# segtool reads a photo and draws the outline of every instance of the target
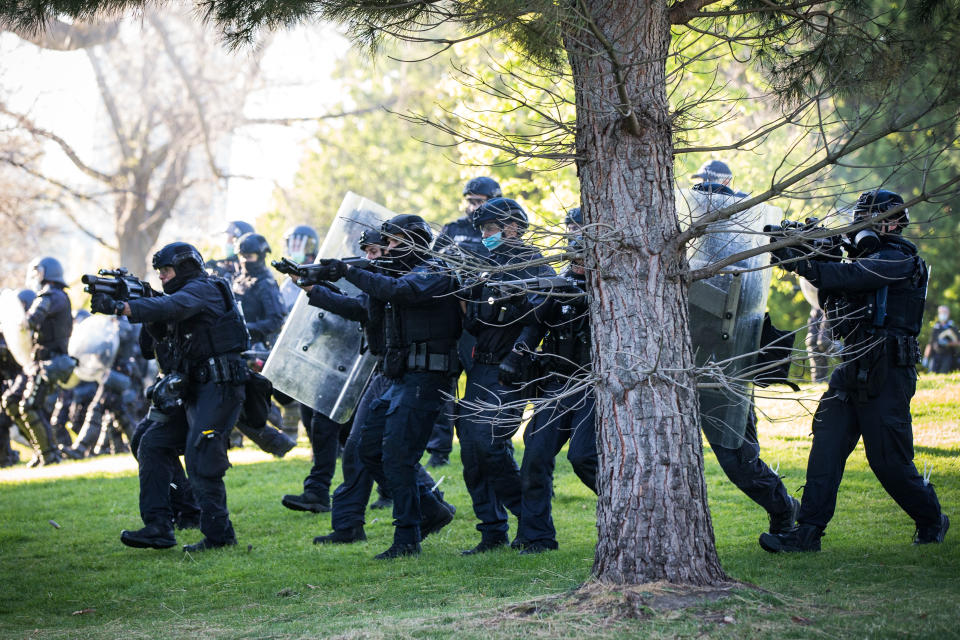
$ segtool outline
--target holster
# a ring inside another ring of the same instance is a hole
[[[893,353],[895,366],[914,366],[922,361],[922,357],[919,342],[914,336],[896,336],[891,339],[894,346]]]
[[[420,371],[445,373],[449,375],[457,375],[460,370],[460,364],[456,344],[441,352],[430,350],[428,343],[414,343],[409,348],[407,355],[406,370],[411,371]]]

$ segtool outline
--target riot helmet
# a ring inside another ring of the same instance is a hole
[[[240,237],[236,242],[236,246],[238,254],[257,254],[260,258],[264,258],[267,253],[272,251],[266,239],[262,235],[255,233],[248,233]]]
[[[25,288],[17,291],[17,296],[25,311],[29,310],[36,298],[36,293],[33,289]]]
[[[575,207],[567,211],[565,218],[565,225],[569,231],[571,227],[579,230],[583,225],[583,216],[580,207]]]
[[[286,254],[296,263],[313,262],[316,258],[319,247],[319,237],[315,229],[307,225],[298,225],[287,230],[283,237]]]
[[[246,222],[241,220],[229,221],[223,233],[227,236],[225,247],[226,253],[228,258],[233,258],[235,255],[235,241],[243,235],[254,232],[253,226]]]
[[[474,195],[484,196],[489,199],[502,197],[502,192],[499,183],[488,177],[476,177],[467,182],[463,190],[463,196]]]
[[[723,185],[728,185],[733,177],[731,169],[725,162],[718,160],[709,160],[703,164],[697,172],[690,177],[708,183],[715,183]]]
[[[380,232],[374,229],[365,229],[360,236],[358,244],[360,251],[366,253],[369,259],[373,252],[373,259],[379,258],[388,245],[388,241],[383,236]]]
[[[39,289],[44,282],[50,282],[66,286],[64,279],[62,264],[55,258],[47,256],[42,258],[36,259],[30,263],[28,270],[28,288],[34,288]],[[36,287],[30,287],[31,283],[37,285]]]
[[[854,207],[854,221],[857,222],[872,217],[877,217],[889,210],[904,205],[904,199],[898,194],[888,190],[878,189],[873,191],[865,192],[860,195]],[[883,219],[879,224],[892,223],[898,223],[896,228],[888,232],[899,233],[909,224],[909,214],[907,208],[903,208],[898,215]]]
[[[390,257],[396,259],[407,269],[411,269],[425,259],[433,238],[432,230],[422,217],[410,214],[401,214],[394,217],[382,224],[380,232],[386,242],[395,241],[399,243],[390,249]]]
[[[517,225],[517,233],[518,237],[523,234],[528,225],[528,218],[521,205],[512,199],[499,197],[488,201],[476,209],[471,216],[471,221],[477,230],[481,231],[484,224],[488,222],[496,222],[501,228],[514,221]]]
[[[204,273],[203,269],[204,261],[198,250],[193,246],[184,242],[173,242],[163,247],[153,255],[152,264],[154,269],[159,270],[164,267],[172,267],[176,274],[174,278],[163,283],[163,289],[165,293],[172,293],[178,290],[190,279],[197,277]]]

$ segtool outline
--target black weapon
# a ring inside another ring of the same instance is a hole
[[[771,242],[792,237],[803,237],[803,242],[799,247],[810,255],[807,256],[811,259],[831,261],[838,261],[842,259],[844,250],[848,244],[843,235],[835,233],[824,237],[810,237],[810,233],[828,231],[827,227],[821,224],[819,218],[807,218],[803,223],[787,219],[783,220],[779,225],[765,225],[763,231],[771,236]]]
[[[481,274],[482,283],[492,295],[488,296],[486,302],[491,305],[518,295],[524,295],[531,291],[551,295],[559,299],[579,303],[588,303],[587,295],[575,279],[564,276],[537,277],[522,279],[500,280],[489,280],[489,274]]]
[[[158,294],[147,283],[129,274],[128,270],[124,268],[118,268],[114,270],[100,269],[97,275],[87,274],[83,275],[81,281],[85,285],[84,290],[92,295],[103,293],[116,300],[125,301],[141,298],[153,297]]]
[[[337,279],[334,265],[324,264],[322,260],[313,264],[299,264],[283,256],[279,261],[271,261],[271,265],[279,272],[290,276],[296,279],[298,284],[305,285],[325,284]],[[346,257],[338,260],[354,268],[367,269],[374,263],[362,257]]]

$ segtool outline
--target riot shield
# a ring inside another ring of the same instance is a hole
[[[374,369],[375,361],[364,348],[363,332],[360,323],[347,320],[330,312],[309,306],[305,295],[299,295],[262,370],[262,374],[272,382],[274,388],[340,423],[346,423],[353,414],[364,387]],[[391,211],[350,191],[344,199],[319,251],[319,258],[337,258],[357,255],[360,235],[365,229],[379,229],[382,222],[394,216]],[[359,291],[347,281],[341,280],[334,284],[348,296],[358,295]]]
[[[68,345],[68,353],[78,361],[75,372],[79,380],[100,382],[107,377],[113,365],[118,351],[120,331],[118,317],[98,314],[89,317],[75,324]]]
[[[21,367],[26,368],[32,363],[32,333],[26,325],[24,321],[26,314],[15,289],[4,289],[0,295],[0,330],[3,334],[9,350],[14,358]]]
[[[692,283],[689,290],[690,331],[698,373],[698,388],[702,429],[710,444],[736,449],[741,445],[752,397],[750,370],[756,362],[771,276],[768,253],[762,253],[730,264],[726,269],[741,271],[735,274],[723,273]],[[781,214],[778,208],[761,203],[726,220],[711,223],[706,233],[692,242],[687,250],[691,269],[699,269],[743,251],[756,248],[769,241],[761,232],[764,225],[779,222]],[[739,201],[741,197],[681,189],[677,194],[677,209],[682,225],[687,225]]]

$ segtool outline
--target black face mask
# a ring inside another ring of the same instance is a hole
[[[174,293],[184,286],[190,280],[196,278],[204,274],[203,270],[197,267],[192,263],[185,263],[175,268],[176,272],[176,276],[162,285],[164,293],[168,295]]]

